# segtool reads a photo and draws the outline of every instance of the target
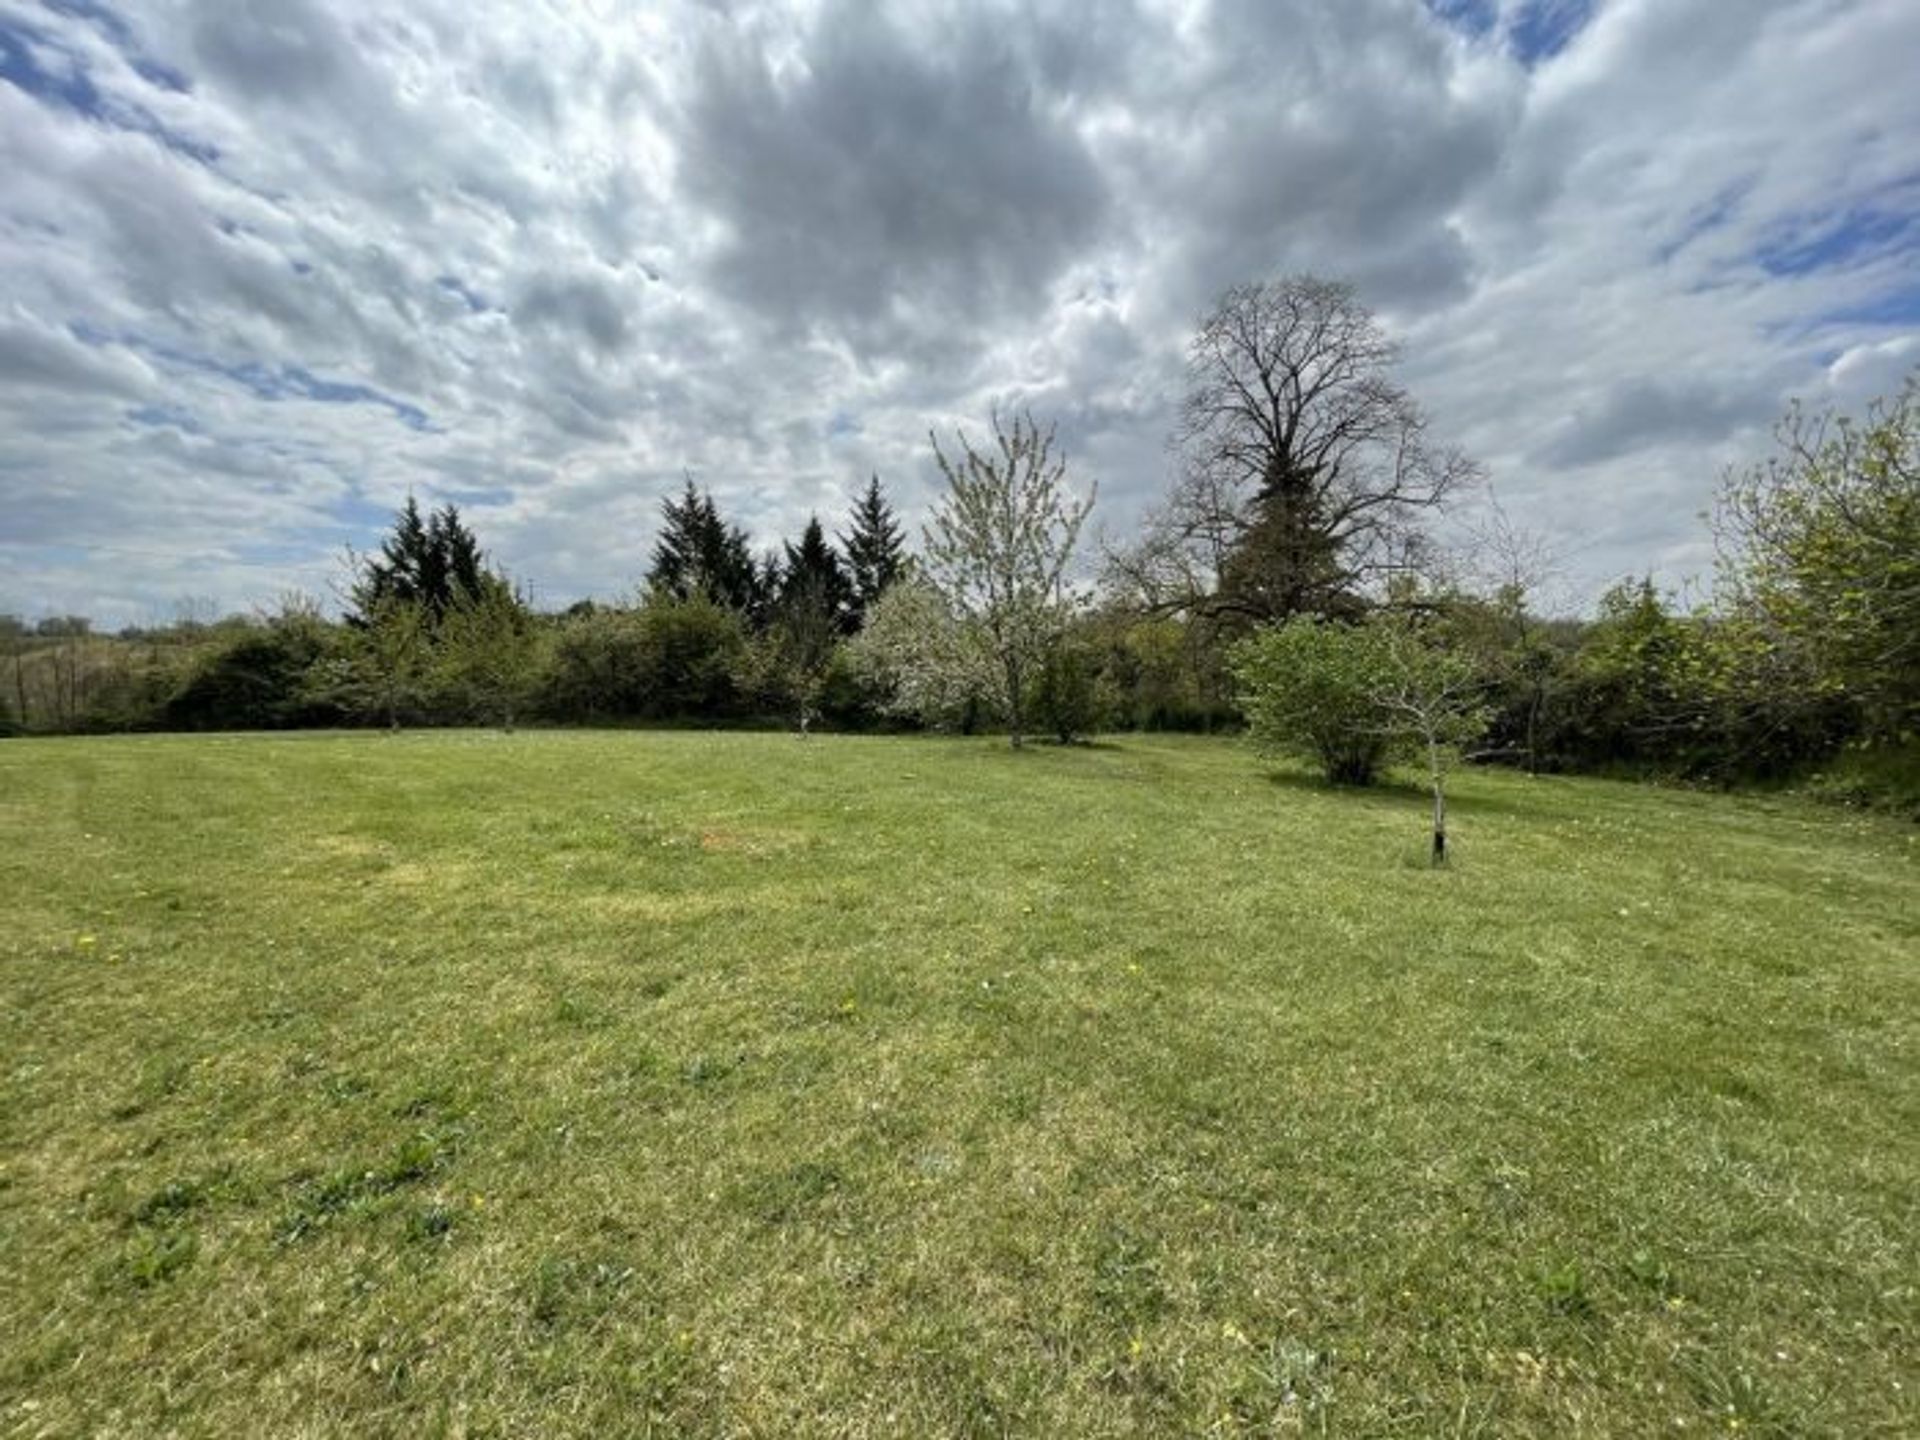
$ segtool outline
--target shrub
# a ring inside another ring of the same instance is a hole
[[[329,627],[311,616],[293,615],[261,625],[247,625],[205,654],[164,708],[165,723],[171,728],[190,730],[265,729],[325,723],[335,712],[310,696],[309,676],[329,650]]]
[[[993,658],[981,639],[978,627],[963,622],[936,587],[911,574],[895,582],[869,610],[865,627],[846,646],[854,675],[877,698],[880,711],[894,718],[934,728],[955,728],[970,734],[990,712],[996,687]]]
[[[740,615],[702,596],[682,600],[651,599],[639,612],[641,715],[663,719],[724,718],[739,714],[741,694],[736,677],[745,658],[747,636]]]
[[[1033,719],[1064,745],[1097,729],[1100,717],[1099,688],[1094,656],[1088,646],[1070,637],[1056,642],[1046,653],[1033,693]]]
[[[1235,646],[1229,659],[1251,735],[1263,748],[1312,760],[1335,783],[1362,785],[1370,783],[1388,756],[1389,742],[1381,727],[1373,688],[1390,663],[1386,636],[1375,628],[1302,616],[1262,629]]]
[[[570,612],[556,633],[539,707],[551,718],[578,721],[637,717],[645,713],[649,647],[647,627],[637,611],[590,607]]]

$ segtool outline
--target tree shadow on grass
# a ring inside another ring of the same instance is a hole
[[[1403,774],[1387,774],[1364,786],[1331,783],[1318,774],[1301,771],[1275,770],[1267,773],[1266,780],[1277,789],[1319,796],[1343,798],[1354,803],[1370,802],[1377,806],[1431,805],[1431,791],[1425,782]],[[1539,796],[1488,793],[1472,783],[1461,792],[1450,779],[1447,794],[1448,813],[1463,815],[1494,814],[1521,817],[1542,817],[1556,808],[1545,793]]]

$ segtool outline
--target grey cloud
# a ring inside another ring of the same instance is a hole
[[[679,171],[688,194],[712,208],[731,231],[712,268],[718,283],[745,304],[802,320],[858,327],[884,321],[901,306],[942,318],[962,309],[988,315],[1042,294],[1050,278],[1100,231],[1107,214],[1106,183],[1075,130],[1051,110],[1005,26],[961,19],[936,36],[910,37],[862,6],[830,0],[809,35],[794,73],[779,76],[751,40],[714,40],[702,50]]]
[[[526,286],[511,308],[517,324],[537,328],[556,328],[583,336],[601,354],[610,354],[626,347],[633,333],[625,299],[617,287],[601,276],[580,273],[569,275],[539,275]]]
[[[562,106],[561,96],[553,79],[540,66],[536,58],[523,54],[508,58],[495,58],[485,65],[485,75],[490,91],[524,119],[537,122],[546,131],[551,132],[560,122]]]
[[[1687,560],[1714,476],[1764,443],[1763,420],[1788,392],[1853,402],[1912,364],[1908,327],[1870,317],[1899,270],[1766,278],[1749,260],[1756,237],[1785,215],[1836,213],[1910,175],[1920,102],[1899,66],[1920,42],[1920,13],[1896,0],[1769,0],[1757,20],[1713,0],[1613,0],[1562,53],[1526,69],[1500,47],[1451,34],[1419,0],[926,0],[880,8],[839,0],[656,0],[643,8],[426,0],[382,8],[332,0],[113,0],[125,29],[55,6],[33,20],[84,65],[107,115],[143,115],[218,152],[203,164],[46,94],[0,86],[0,506],[54,538],[194,554],[234,531],[327,560],[347,536],[338,519],[455,491],[489,496],[474,514],[490,547],[552,600],[627,589],[642,566],[660,498],[688,467],[767,543],[880,471],[914,527],[937,488],[924,435],[1017,404],[1059,421],[1078,483],[1101,481],[1100,523],[1122,532],[1160,492],[1187,331],[1223,284],[1304,268],[1350,278],[1407,342],[1408,380],[1446,434],[1489,462],[1519,521],[1579,535],[1583,577]],[[0,604],[89,609],[85,576],[52,554],[0,578]],[[208,572],[229,605],[270,597],[280,575],[235,561]],[[94,587],[101,604],[176,593],[176,571],[158,565]],[[1740,198],[1702,244],[1671,244],[1738,181]],[[374,392],[432,416],[415,430],[378,405],[325,402]],[[309,394],[247,380],[322,376]],[[150,59],[186,83],[156,88]],[[1871,134],[1849,105],[1873,96]],[[134,352],[73,337],[125,336]]]
[[[194,54],[203,67],[248,97],[268,103],[299,100],[331,87],[348,68],[351,46],[344,28],[328,13],[306,0],[202,0],[191,30]]]
[[[1143,185],[1169,186],[1194,226],[1189,304],[1239,280],[1302,268],[1347,275],[1378,303],[1439,304],[1461,293],[1471,278],[1473,257],[1449,223],[1462,198],[1496,172],[1519,114],[1508,93],[1456,84],[1459,57],[1434,27],[1404,23],[1405,7],[1376,0],[1329,6],[1294,0],[1225,0],[1208,13],[1209,49],[1193,82],[1209,99],[1193,107],[1188,127],[1168,127],[1169,145],[1157,133],[1134,159]]]
[[[144,362],[118,345],[87,345],[67,331],[43,324],[22,311],[9,316],[0,316],[0,384],[137,399],[153,396],[156,376]]]
[[[237,228],[221,229],[221,218],[187,182],[178,162],[125,142],[104,145],[68,175],[71,196],[89,201],[105,227],[103,239],[128,298],[141,308],[164,313],[191,314],[212,303],[249,318],[265,319],[296,333],[306,327],[310,318],[288,262],[267,244]]]
[[[1703,381],[1667,382],[1637,379],[1615,387],[1596,408],[1575,415],[1537,458],[1554,467],[1584,466],[1615,459],[1672,442],[1711,440],[1748,425],[1762,423],[1778,410],[1779,396],[1761,391],[1739,391]]]

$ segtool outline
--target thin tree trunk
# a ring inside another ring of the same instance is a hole
[[[1538,721],[1543,702],[1540,688],[1536,682],[1532,690],[1527,717],[1527,771],[1530,776],[1538,776]]]
[[[1443,774],[1437,741],[1430,738],[1429,743],[1430,770],[1434,804],[1433,830],[1431,863],[1436,867],[1447,864],[1446,812]]]

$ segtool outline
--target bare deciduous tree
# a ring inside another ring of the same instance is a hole
[[[1556,661],[1546,623],[1539,611],[1543,589],[1559,574],[1561,560],[1549,542],[1537,532],[1516,526],[1490,489],[1487,515],[1470,541],[1470,562],[1480,589],[1486,598],[1494,629],[1486,658],[1492,677],[1509,688],[1522,702],[1524,725],[1521,738],[1528,774],[1539,774],[1540,729]]]
[[[1109,557],[1109,580],[1155,611],[1258,623],[1300,613],[1352,614],[1366,587],[1413,564],[1419,517],[1477,478],[1479,468],[1458,451],[1432,443],[1425,413],[1390,376],[1399,349],[1346,284],[1299,276],[1232,288],[1202,322],[1189,347],[1189,388],[1173,443],[1183,462],[1167,503],[1154,515],[1141,544]]]
[[[994,448],[983,454],[960,433],[958,454],[949,456],[931,434],[936,459],[950,488],[925,531],[926,570],[959,616],[980,631],[993,657],[997,698],[1009,724],[1011,745],[1020,747],[1030,683],[1069,616],[1064,579],[1082,525],[1093,504],[1093,493],[1080,502],[1065,485],[1065,459],[1055,452],[1055,429],[1041,430],[1029,414],[1015,416],[1009,429],[996,413],[992,420]]]
[[[1468,656],[1440,645],[1401,619],[1380,616],[1373,623],[1384,640],[1382,666],[1369,685],[1370,696],[1380,712],[1383,732],[1423,752],[1433,806],[1431,860],[1436,867],[1448,863],[1446,783],[1451,753],[1482,735],[1490,718],[1483,702],[1485,686]]]

